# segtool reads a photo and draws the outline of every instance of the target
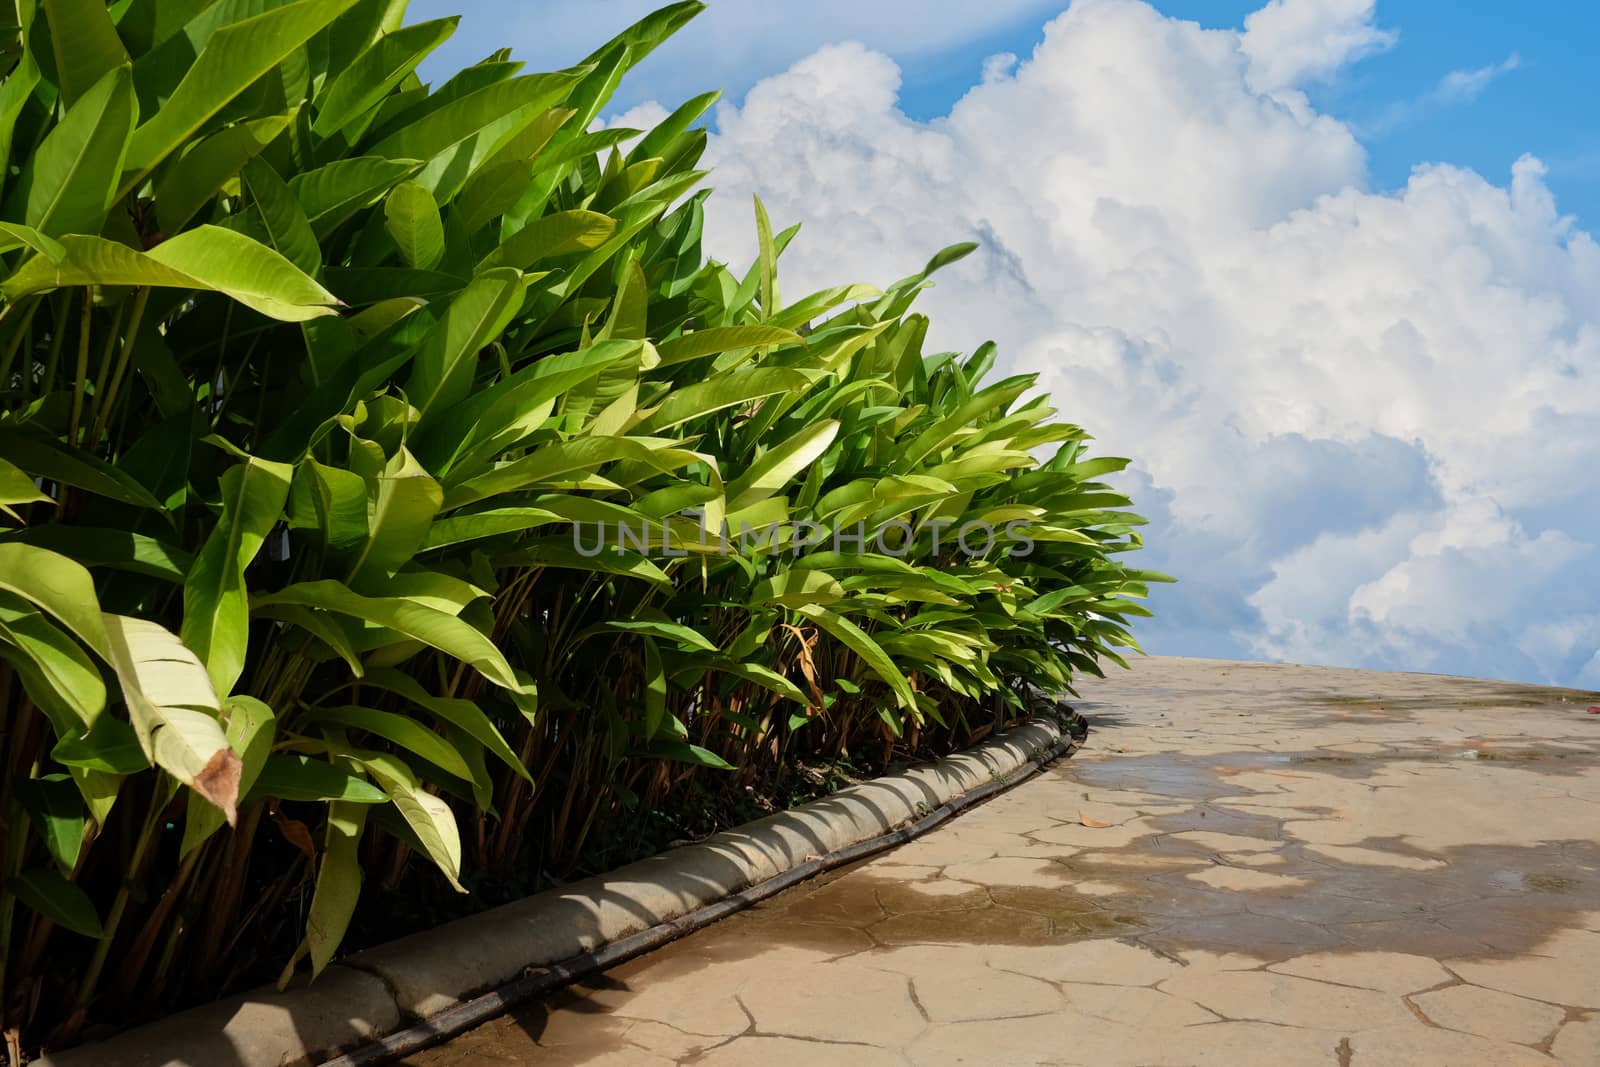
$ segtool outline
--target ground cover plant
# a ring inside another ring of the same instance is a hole
[[[786,769],[884,763],[959,746],[1024,708],[1023,687],[1057,690],[1134,643],[1126,627],[1151,576],[1118,562],[1140,542],[1127,500],[1099,481],[1126,461],[1086,456],[1086,436],[1018,378],[995,378],[992,345],[967,355],[923,350],[929,323],[910,308],[931,272],[970,250],[959,245],[883,291],[854,283],[785,300],[776,263],[795,230],[774,233],[757,203],[758,259],[743,274],[701,253],[705,94],[641,135],[595,122],[623,74],[700,9],[694,2],[664,7],[567,71],[527,74],[503,52],[430,87],[415,72],[455,20],[406,25],[403,0],[6,0],[0,45],[0,709],[0,1014],[11,1058],[275,975],[316,974],[375,900],[528,884],[579,869],[604,833],[654,815],[681,821],[708,797],[775,794]]]

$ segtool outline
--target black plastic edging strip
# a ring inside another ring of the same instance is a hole
[[[492,990],[350,1052],[323,1062],[322,1067],[378,1067],[468,1031],[522,1004],[543,997],[694,932],[816,876],[898,846],[919,837],[965,809],[1028,780],[1078,744],[1067,731],[1055,745],[1029,757],[1027,762],[1006,776],[966,792],[903,827],[806,861],[795,867],[696,910],[509,981]]]

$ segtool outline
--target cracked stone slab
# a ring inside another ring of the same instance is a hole
[[[1566,1011],[1550,1005],[1500,992],[1469,985],[1460,985],[1414,996],[1412,1001],[1432,1023],[1450,1030],[1527,1045],[1534,1045],[1551,1036],[1565,1019]]]
[[[1452,981],[1452,975],[1436,960],[1421,956],[1388,952],[1358,952],[1354,953],[1317,953],[1300,956],[1269,967],[1274,972],[1336,984],[1381,991],[1399,995],[1430,989]]]
[[[533,1053],[517,1060],[512,1033],[462,1039],[406,1060],[409,1067],[518,1063],[544,1067],[595,1063],[743,1064],[1088,1065],[1095,1067],[1414,1064],[1596,1067],[1600,1060],[1600,851],[1593,829],[1600,796],[1600,731],[1557,692],[1488,681],[1275,665],[1150,658],[1108,678],[1084,681],[1078,706],[1093,724],[1088,746],[1025,784],[901,848],[791,890],[612,972],[603,983],[550,1003]],[[473,1039],[477,1060],[451,1053]]]

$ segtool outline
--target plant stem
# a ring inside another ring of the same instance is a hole
[[[25,338],[30,337],[31,323],[40,301],[36,299],[30,303],[23,317],[16,325],[16,333],[6,345],[3,356],[0,356],[0,391],[8,387],[15,357]],[[11,305],[0,312],[0,316],[11,311],[15,305]],[[24,388],[26,387],[28,376],[25,367],[23,377]]]
[[[83,293],[80,321],[80,333],[73,399],[69,426],[68,441],[72,445],[78,443],[85,394],[88,384],[88,365],[91,334],[93,304],[92,299],[92,287],[85,286]]]
[[[145,854],[161,822],[161,816],[170,800],[170,794],[163,774],[156,781],[148,813],[125,872],[127,877],[117,894],[103,928],[103,932],[79,988],[75,1008],[78,1012],[85,1011],[98,985],[98,981],[116,937],[121,920],[126,909],[134,881],[138,878]]]
[[[87,447],[93,448],[103,433],[110,418],[114,402],[126,372],[150,294],[150,287],[141,287],[135,298],[125,337],[118,356],[115,371],[105,392],[103,402],[97,391],[96,402],[96,416]],[[114,331],[107,350],[115,339]]]
[[[53,312],[51,322],[51,341],[44,374],[41,380],[41,395],[47,394],[53,384],[59,367],[60,357],[66,334],[66,316],[70,309],[70,290],[62,293]]]
[[[104,347],[95,380],[94,393],[91,403],[90,427],[97,425],[105,403],[107,387],[126,304],[125,299],[113,309],[110,327],[107,332]],[[91,428],[85,447],[92,448],[94,435]]]

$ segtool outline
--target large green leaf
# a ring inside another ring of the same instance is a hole
[[[802,338],[790,330],[764,325],[713,327],[693,331],[657,345],[657,350],[663,366],[669,366],[710,355],[751,347],[796,344],[801,342]]]
[[[15,782],[15,793],[61,872],[70,875],[76,868],[85,834],[84,806],[77,789],[68,775],[52,774],[40,778],[24,779]]]
[[[10,664],[27,694],[48,719],[58,739],[77,737],[93,725],[106,705],[106,691],[100,674],[78,643],[20,597],[8,592],[0,592],[0,657]]]
[[[732,770],[735,768],[721,757],[701,746],[679,740],[657,739],[640,746],[631,754],[678,762],[720,770]]]
[[[429,189],[413,181],[404,181],[391,189],[385,202],[386,228],[400,250],[403,259],[414,269],[431,270],[442,260],[445,249],[445,235],[438,205]]]
[[[292,467],[252,457],[223,473],[221,515],[185,580],[183,621],[181,631],[183,642],[201,658],[216,693],[230,694],[244,667],[248,645],[249,609],[244,573],[279,519],[288,496]]]
[[[436,866],[458,892],[467,892],[460,884],[461,842],[453,812],[443,800],[426,792],[409,766],[393,755],[376,753],[361,753],[359,762],[387,793]]]
[[[292,484],[289,525],[291,529],[309,530],[323,546],[336,550],[352,548],[367,539],[369,530],[367,484],[361,476],[351,471],[325,465],[308,456],[296,468]]]
[[[531,782],[532,776],[491,720],[476,704],[467,700],[434,696],[411,676],[397,670],[383,669],[370,672],[365,683],[394,693],[446,722],[459,728],[481,744],[515,773]]]
[[[459,20],[453,17],[415,24],[383,35],[347,67],[333,72],[327,90],[319,95],[317,116],[311,130],[320,137],[330,137],[379,104],[416,66],[420,61],[452,35]]]
[[[233,100],[356,2],[352,0],[297,0],[229,25],[211,35],[169,99],[134,131],[125,165],[126,169],[120,188],[124,192],[135,188],[152,170],[190,140]]]
[[[188,553],[167,541],[121,529],[47,524],[17,531],[4,540],[36,546],[70,557],[87,568],[105,567],[181,584],[193,560]]]
[[[916,701],[907,679],[888,654],[865,632],[848,619],[820,605],[806,604],[794,609],[810,619],[857,655],[868,667],[888,684],[902,707],[909,709],[915,708]]]
[[[448,773],[464,780],[471,780],[473,776],[462,755],[447,740],[417,721],[404,715],[361,706],[320,707],[310,708],[308,714],[310,721],[374,735],[392,743],[431,763]]]
[[[245,802],[271,797],[294,801],[319,802],[329,801],[362,804],[380,804],[388,801],[388,794],[364,779],[326,761],[303,755],[286,753],[272,753],[267,758]]]
[[[313,980],[331,962],[347,930],[360,896],[363,880],[358,848],[370,809],[366,805],[335,801],[329,806],[325,842],[306,924],[306,942],[312,962]]]
[[[603,624],[605,628],[618,631],[647,634],[660,639],[672,642],[684,648],[712,652],[718,651],[716,644],[692,627],[679,623],[662,620],[639,619],[611,620]]]
[[[495,684],[514,691],[523,691],[525,687],[497,647],[485,636],[466,622],[445,612],[404,599],[360,596],[339,582],[325,580],[292,585],[281,591],[255,599],[262,606],[286,604],[331,611],[389,629],[446,653],[470,665]]]
[[[479,264],[480,271],[509,266],[525,271],[542,260],[600,247],[616,232],[617,221],[610,216],[586,210],[571,210],[544,216],[529,223],[490,252]]]
[[[107,629],[102,619],[93,579],[85,568],[70,558],[48,550],[20,543],[0,543],[0,588],[32,603],[61,622],[84,644],[103,657],[107,655],[108,645]]]
[[[418,165],[415,161],[368,156],[336,160],[318,169],[296,175],[286,184],[298,200],[315,233],[323,238],[359,210],[378,201],[395,185],[416,171]]]
[[[137,773],[150,767],[135,730],[127,721],[111,716],[101,716],[86,735],[59,741],[51,752],[51,758],[65,766],[107,775],[120,776]]]
[[[85,451],[50,438],[0,428],[0,456],[29,474],[137,507],[160,510],[163,506],[144,486],[125,472]]]
[[[730,513],[748,507],[782,491],[793,479],[823,455],[836,439],[840,426],[836,420],[826,420],[809,426],[769,449],[726,487],[727,506]]]
[[[622,360],[639,360],[644,347],[637,341],[606,341],[572,353],[545,357],[486,388],[477,389],[461,402],[433,415],[417,436],[416,453],[442,478],[458,467],[464,472],[475,472],[538,429],[548,417],[551,400],[617,366]]]
[[[494,156],[484,162],[467,181],[454,200],[466,231],[472,233],[512,210],[533,185],[534,175],[541,164],[540,154],[556,133],[575,113],[572,109],[555,107],[543,112],[497,150]]]
[[[98,237],[68,236],[61,240],[66,256],[58,263],[36,254],[0,286],[0,292],[12,299],[51,289],[87,285],[144,286],[219,291],[268,317],[286,321],[299,321],[332,313],[337,299],[281,255],[242,234],[215,226],[201,226],[165,241],[146,253]]]
[[[28,159],[7,205],[7,214],[47,235],[98,234],[104,222],[116,191],[116,182],[132,132],[135,115],[130,73],[126,65],[109,69],[83,94]]]
[[[4,459],[0,459],[0,509],[16,520],[17,516],[11,507],[35,503],[54,503],[53,498],[42,492],[32,478],[19,468]]]
[[[638,432],[645,433],[657,432],[715,412],[777,394],[801,391],[810,386],[811,378],[799,370],[787,368],[756,368],[724,375],[674,390],[638,427]]]
[[[403,446],[378,477],[368,522],[368,534],[352,566],[352,581],[358,584],[371,582],[394,573],[409,562],[424,542],[443,500],[443,490]]]
[[[70,108],[93,91],[93,87],[109,72],[129,64],[129,56],[118,34],[103,0],[42,0],[43,9],[49,21],[57,75],[63,101]]]
[[[572,71],[521,77],[493,83],[450,102],[388,136],[371,149],[372,154],[388,158],[431,161],[466,141],[467,154],[451,160],[465,177],[498,146],[498,137],[489,145],[478,144],[480,133],[492,131],[498,122],[506,135],[514,134],[519,125],[535,119],[539,113],[563,98],[579,75]],[[433,189],[436,169],[422,180]],[[527,116],[519,124],[516,116]]]
[[[521,274],[516,270],[498,269],[481,273],[453,299],[413,360],[411,374],[404,389],[408,398],[420,413],[419,426],[425,426],[431,413],[441,411],[463,399],[470,390],[480,351],[503,330],[520,305],[524,282]]]
[[[259,158],[252,158],[242,169],[241,178],[262,218],[271,246],[302,271],[314,275],[322,263],[321,249],[304,211],[288,185],[270,164]]]
[[[292,112],[234,124],[209,136],[168,164],[156,185],[155,200],[158,220],[164,232],[176,233],[256,156],[281,134],[295,117]]]
[[[202,663],[176,636],[155,622],[105,613],[104,618],[110,662],[117,675],[134,729],[148,758],[222,810],[230,826],[235,822],[242,763],[225,736],[218,718],[219,700]]]
[[[91,900],[81,887],[67,879],[53,867],[26,870],[9,882],[6,888],[23,904],[63,928],[92,939],[98,939],[104,935],[102,924]]]

